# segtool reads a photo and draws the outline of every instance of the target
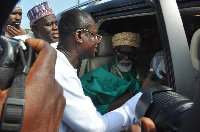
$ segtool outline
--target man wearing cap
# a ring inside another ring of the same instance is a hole
[[[17,39],[21,39],[24,40],[28,38],[37,38],[42,39],[48,42],[51,46],[55,48],[57,47],[58,39],[59,35],[58,34],[58,22],[54,13],[53,12],[51,7],[49,3],[48,2],[44,2],[40,4],[38,4],[28,11],[27,15],[30,21],[30,23],[31,29],[33,33],[26,34],[26,35],[14,37]]]
[[[112,39],[114,59],[110,62],[104,67],[101,67],[85,74],[81,79],[81,82],[84,89],[84,93],[91,98],[97,109],[101,114],[104,114],[111,110],[115,109],[120,106],[137,93],[142,91],[141,87],[148,73],[148,69],[141,65],[137,62],[135,60],[137,56],[137,52],[139,48],[141,43],[141,39],[140,35],[135,33],[129,32],[121,32],[123,33],[118,33],[114,35]]]
[[[21,24],[22,16],[22,11],[21,7],[20,2],[18,2],[15,7],[14,7],[7,20],[4,27],[4,35],[9,38],[10,38],[20,35],[24,35],[25,33],[22,29],[20,25]]]

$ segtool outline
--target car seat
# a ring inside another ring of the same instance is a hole
[[[198,92],[199,90],[200,74],[200,52],[199,54],[200,48],[200,29],[198,29],[193,35],[190,46],[190,52],[192,63],[194,69],[194,73],[196,80],[196,93],[200,93]],[[194,97],[196,98],[198,95],[199,94],[195,94]]]
[[[87,59],[88,60],[83,60],[81,66],[79,74],[79,78],[81,78],[84,74],[100,67],[103,67],[111,61],[113,57],[112,39],[113,34],[104,34],[103,33],[102,38],[101,42],[98,45],[96,56],[95,58]]]
[[[104,34],[106,35],[102,35],[102,39],[98,46],[97,53],[96,52],[96,57],[88,60],[87,64],[87,68],[86,66],[87,69],[86,72],[88,72],[100,67],[104,67],[108,62],[112,60],[113,56],[112,40],[112,36],[114,35],[108,34]]]
[[[199,54],[200,48],[200,29],[198,29],[193,35],[191,42],[190,48],[190,52],[193,66],[193,68],[199,72],[200,68],[199,57],[200,52]]]

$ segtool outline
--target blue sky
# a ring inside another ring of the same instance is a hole
[[[38,3],[39,4],[45,1],[51,2],[50,3],[50,4],[52,8],[53,11],[56,15],[62,11],[63,11],[76,5],[77,5],[78,1],[79,0],[21,0],[21,5],[23,14],[22,15],[22,20],[21,25],[22,29],[30,29],[30,27],[29,20],[27,16],[27,12]],[[80,3],[82,3],[90,0],[80,0]],[[102,0],[101,3],[106,2],[111,0]]]

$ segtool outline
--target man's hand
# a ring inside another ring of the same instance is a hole
[[[129,132],[156,132],[156,128],[155,125],[151,119],[146,117],[142,117],[140,121],[141,126],[140,128],[139,124],[133,124],[129,126]]]
[[[58,131],[62,118],[66,102],[65,103],[65,98],[63,96],[63,92],[61,87],[56,81],[54,78],[55,74],[56,52],[48,43],[42,40],[36,39],[27,39],[26,41],[28,42],[37,53],[39,53],[37,58],[32,67],[31,68],[26,80],[25,95],[25,108],[23,122],[22,126],[21,131],[36,131],[40,132],[45,131]],[[8,94],[10,89],[9,89],[2,91],[0,89],[0,119],[1,117],[3,104],[5,103]]]
[[[25,35],[25,33],[21,27],[20,25],[19,28],[20,29],[18,29],[11,25],[8,25],[7,28],[8,33],[10,37],[13,37],[21,35]]]
[[[120,107],[126,102],[130,99],[136,94],[136,90],[130,93],[128,93],[124,95],[110,104],[108,108],[108,112],[116,109]]]
[[[166,76],[165,78],[158,81],[154,81],[152,80],[153,74],[154,72],[152,68],[151,68],[147,76],[142,85],[142,91],[143,93],[150,88],[153,87],[160,85],[161,85],[165,84]]]

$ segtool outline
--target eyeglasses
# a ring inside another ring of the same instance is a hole
[[[99,44],[102,38],[102,36],[101,35],[95,34],[86,29],[82,28],[83,29],[79,29],[85,31],[89,33],[97,40],[98,40],[98,42]]]
[[[125,58],[127,56],[131,59],[135,59],[136,55],[136,53],[132,52],[125,53],[127,52],[122,52],[115,50],[117,54],[117,57],[121,58]]]

